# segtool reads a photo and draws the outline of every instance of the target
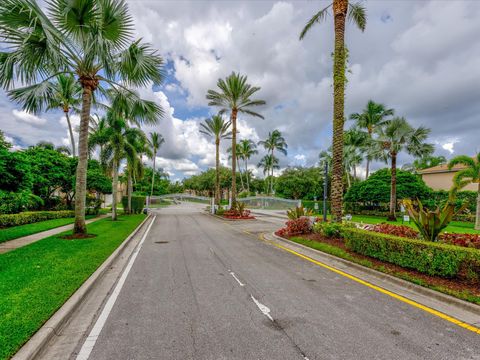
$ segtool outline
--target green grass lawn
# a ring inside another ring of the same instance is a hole
[[[480,231],[474,229],[474,223],[456,221],[452,221],[447,227],[444,231],[454,233],[469,233],[480,234]],[[367,216],[357,215],[353,215],[352,221],[357,222],[362,222],[367,224],[371,224],[386,223],[397,225],[402,225],[402,216],[398,216],[396,222],[386,221],[386,217]],[[412,221],[409,223],[403,223],[403,224],[411,227],[417,229]]]
[[[74,223],[74,218],[61,218],[59,219],[55,219],[43,221],[35,223],[16,226],[0,230],[0,243],[26,236],[34,234],[66,225]],[[90,219],[96,217],[93,215],[89,215],[85,218]]]
[[[99,236],[93,238],[78,240],[63,240],[56,235],[4,254],[0,254],[0,359],[8,359],[19,349],[82,284],[141,222],[146,217],[142,214],[121,217],[114,223],[109,219],[103,219],[88,225],[88,232]]]

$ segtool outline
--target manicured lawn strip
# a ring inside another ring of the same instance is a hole
[[[379,265],[363,257],[350,253],[343,249],[336,246],[300,237],[293,237],[288,240],[318,250],[361,265],[402,279],[414,283],[418,285],[438,291],[458,298],[467,301],[480,305],[480,297],[467,290],[461,291],[443,286],[429,283],[422,278],[414,275],[407,271],[394,271],[390,268],[385,266]]]
[[[30,235],[62,226],[74,223],[74,218],[59,218],[35,223],[22,225],[3,229],[0,229],[0,243],[22,237]],[[94,218],[96,216],[90,215],[85,217],[88,219]]]
[[[141,222],[146,217],[142,214],[119,217],[118,221],[114,223],[109,219],[103,219],[88,225],[88,232],[99,236],[93,238],[78,240],[62,240],[56,235],[4,254],[0,254],[0,359],[8,359],[24,344],[106,259]]]

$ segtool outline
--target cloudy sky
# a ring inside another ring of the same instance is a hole
[[[333,20],[331,16],[307,35],[306,40],[299,42],[298,36],[304,24],[314,13],[329,3],[324,1],[164,1],[128,0],[135,23],[135,35],[153,44],[167,61],[167,77],[162,87],[141,89],[142,96],[156,101],[164,107],[166,114],[156,127],[144,130],[161,132],[167,140],[159,153],[158,164],[171,174],[172,179],[181,179],[214,165],[214,146],[212,141],[199,133],[199,123],[217,111],[207,107],[206,91],[215,87],[217,79],[235,71],[248,75],[249,82],[262,88],[257,97],[266,100],[267,105],[258,109],[266,120],[242,116],[239,120],[240,137],[259,141],[272,129],[279,129],[285,136],[289,146],[288,156],[280,156],[280,166],[315,165],[320,151],[330,146],[332,127],[332,68]],[[432,128],[430,141],[436,144],[437,155],[472,154],[480,149],[480,1],[458,1],[370,0],[364,1],[368,14],[368,23],[364,34],[349,23],[345,39],[350,52],[348,82],[346,96],[346,114],[360,111],[369,99],[384,103],[416,126],[423,125]],[[68,145],[67,126],[61,113],[27,114],[0,92],[0,127],[18,147],[28,146],[42,140]],[[260,150],[260,155],[252,161],[253,168],[263,154]],[[400,162],[410,161],[404,155]],[[227,159],[224,155],[222,161],[227,165]]]

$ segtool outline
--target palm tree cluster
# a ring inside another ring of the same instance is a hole
[[[269,174],[270,179],[269,186],[269,193],[273,193],[273,178],[274,170],[279,168],[279,160],[274,156],[274,151],[278,151],[283,154],[287,156],[287,150],[288,146],[285,140],[280,131],[276,130],[269,133],[266,139],[258,142],[258,144],[264,147],[267,153],[261,160],[258,166],[264,169],[264,174]]]
[[[92,107],[104,108],[99,100],[104,97],[108,102],[105,119],[96,124],[106,131],[95,138],[103,149],[104,160],[110,162],[114,174],[123,158],[129,159],[140,142],[146,143],[136,127],[144,123],[154,124],[162,114],[162,109],[154,102],[143,100],[131,88],[161,83],[163,79],[163,59],[147,44],[133,38],[133,25],[125,0],[94,0],[72,1],[54,0],[48,1],[46,13],[34,0],[3,0],[0,4],[0,40],[8,46],[0,51],[0,86],[7,90],[10,97],[21,104],[24,110],[35,113],[56,108],[63,110],[68,123],[73,155],[78,155],[78,164],[76,174],[74,234],[81,235],[86,234],[85,215],[87,161],[89,153],[89,138]],[[80,114],[78,150],[76,148],[70,118],[72,110]],[[130,159],[127,166],[127,171],[131,177],[138,175],[138,164]]]

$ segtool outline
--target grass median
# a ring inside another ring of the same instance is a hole
[[[88,232],[97,236],[93,238],[78,240],[63,240],[58,237],[69,232],[49,237],[29,245],[4,254],[0,254],[0,359],[8,359],[47,321],[82,284],[132,232],[144,219],[146,215],[141,214],[120,217],[114,224],[110,219],[103,219],[88,225]]]
[[[73,224],[75,219],[73,218],[58,218],[60,219],[55,219],[43,221],[35,223],[28,224],[11,227],[10,228],[0,229],[0,243],[16,239],[22,237],[53,229],[59,227],[66,225]],[[95,215],[88,215],[85,219],[91,219],[97,216]]]

